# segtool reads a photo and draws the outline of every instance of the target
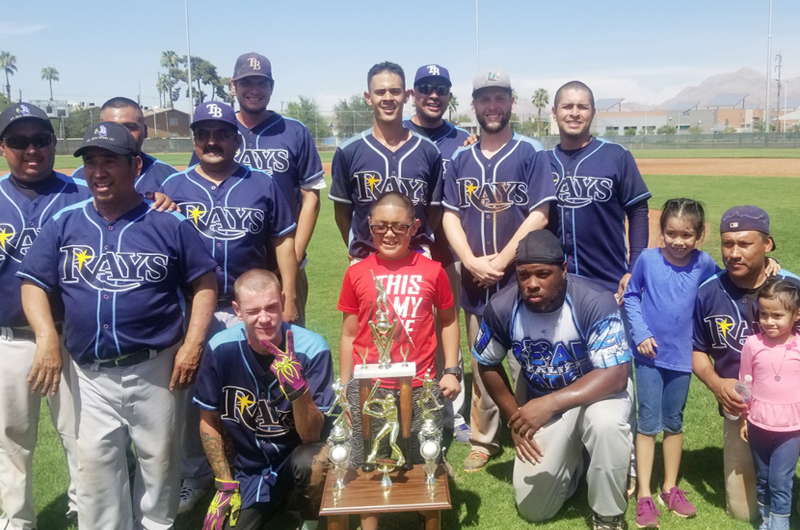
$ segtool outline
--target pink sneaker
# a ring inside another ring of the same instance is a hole
[[[685,518],[689,518],[693,517],[697,514],[696,509],[687,499],[685,493],[677,487],[673,487],[669,492],[663,492],[659,495],[658,500],[660,504],[667,506],[670,511],[679,516]]]
[[[636,526],[639,528],[659,528],[658,517],[660,513],[656,507],[652,497],[643,497],[638,500],[636,506]]]

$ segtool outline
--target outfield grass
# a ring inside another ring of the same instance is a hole
[[[706,206],[711,230],[704,248],[719,262],[718,221],[723,211],[733,205],[749,203],[764,207],[771,214],[773,231],[779,249],[773,254],[787,270],[800,271],[800,240],[793,238],[796,227],[796,198],[800,196],[800,179],[772,178],[670,176],[645,176],[646,181],[653,194],[651,207],[657,208],[669,198],[688,197],[702,200]],[[468,474],[461,469],[461,463],[468,453],[466,445],[453,444],[448,454],[457,475],[451,483],[452,510],[444,514],[443,528],[486,529],[508,530],[533,527],[560,530],[588,528],[591,515],[584,484],[553,520],[540,525],[529,525],[517,515],[511,483],[514,453],[507,430],[502,435],[502,453],[490,462],[485,471]],[[722,470],[721,423],[715,400],[702,384],[693,378],[685,418],[685,448],[682,465],[681,486],[698,509],[698,517],[690,521],[665,514],[661,519],[662,529],[752,529],[752,525],[731,520],[725,513]],[[308,270],[310,289],[308,327],[323,335],[329,343],[337,361],[341,316],[336,307],[341,281],[347,265],[345,246],[333,221],[333,209],[329,200],[323,200],[319,223],[309,249],[310,264]],[[35,460],[35,496],[42,529],[66,529],[63,516],[66,510],[66,471],[59,443],[44,409],[40,424],[40,441]],[[416,527],[416,515],[402,514],[382,517],[382,528],[389,530],[408,530]],[[176,528],[182,530],[199,529],[210,497],[192,513],[179,519]],[[662,477],[660,442],[657,446],[654,486]],[[635,528],[635,505],[630,502],[626,516],[629,528]],[[289,528],[286,524],[277,524],[270,529]],[[467,366],[467,388],[472,376]],[[797,516],[793,514],[792,525],[798,525]],[[357,528],[354,517],[351,527]],[[462,345],[466,341],[462,330]]]

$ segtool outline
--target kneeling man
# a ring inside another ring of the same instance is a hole
[[[552,518],[575,491],[584,466],[583,448],[589,453],[587,476],[589,502],[594,513],[594,529],[623,529],[626,478],[630,457],[628,416],[632,405],[632,384],[628,376],[631,354],[617,303],[605,287],[585,278],[567,274],[564,247],[551,232],[540,230],[527,234],[518,245],[515,263],[517,280],[490,298],[473,352],[479,364],[479,374],[488,392],[508,420],[516,450],[513,480],[519,512],[526,519],[537,523]],[[515,398],[501,363],[510,349],[521,365],[525,388],[520,387]]]
[[[332,359],[328,346],[322,337],[303,328],[282,322],[284,299],[279,281],[273,273],[262,269],[250,269],[235,281],[233,308],[241,323],[217,334],[208,342],[196,383],[194,402],[200,407],[200,432],[204,450],[214,473],[217,492],[206,516],[204,529],[218,529],[224,517],[231,516],[224,528],[235,526],[237,530],[260,529],[278,509],[290,491],[294,506],[304,520],[303,530],[316,529],[327,463],[326,431],[324,414],[334,401]],[[234,455],[233,469],[227,464],[225,430],[229,433]]]

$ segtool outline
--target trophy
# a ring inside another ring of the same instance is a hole
[[[406,460],[401,449],[397,444],[397,440],[399,432],[398,410],[394,395],[390,393],[384,399],[379,399],[374,396],[380,384],[380,378],[375,383],[368,397],[363,406],[362,415],[385,419],[386,421],[376,436],[372,444],[372,449],[365,462],[373,465],[378,463],[378,470],[384,474],[380,484],[386,488],[393,484],[388,474],[396,467],[403,466]],[[389,435],[389,443],[391,450],[391,456],[387,459],[377,460],[377,454],[381,440]],[[371,407],[379,404],[380,410]]]
[[[383,286],[382,282],[377,279],[371,271],[372,276],[376,286],[377,294],[377,298],[375,308],[375,319],[369,322],[375,344],[378,350],[379,356],[379,368],[384,369],[389,368],[391,361],[391,350],[397,326],[397,321],[393,322],[389,320],[389,304],[387,294]]]
[[[442,435],[434,420],[433,412],[442,408],[443,404],[438,401],[433,393],[433,386],[435,382],[430,376],[430,369],[424,377],[422,391],[418,399],[418,403],[422,412],[423,425],[418,435],[420,443],[420,453],[424,460],[424,468],[426,475],[426,482],[432,495],[435,495],[435,474],[437,467],[437,460],[441,450],[441,443]]]
[[[344,479],[349,465],[351,432],[347,420],[347,414],[350,408],[346,400],[345,386],[338,377],[332,387],[335,395],[335,401],[325,415],[330,417],[335,416],[332,430],[327,441],[329,449],[329,459],[333,465],[335,480],[333,487],[334,498],[337,502],[345,485]],[[338,408],[338,413],[333,412]]]

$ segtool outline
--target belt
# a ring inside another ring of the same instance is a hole
[[[113,367],[125,368],[133,366],[157,357],[160,352],[161,351],[150,348],[144,348],[139,351],[112,359],[96,361],[97,365],[104,368]]]
[[[35,333],[30,328],[8,327],[0,327],[0,338],[10,341],[35,341]],[[56,330],[59,335],[62,333],[62,326],[59,322],[56,326]]]

